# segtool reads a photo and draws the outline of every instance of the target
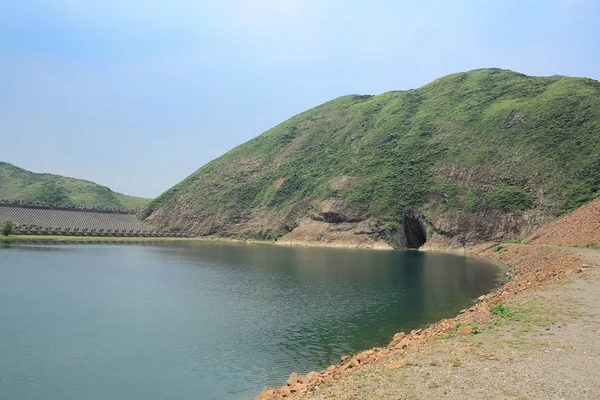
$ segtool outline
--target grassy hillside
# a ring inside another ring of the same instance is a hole
[[[127,195],[115,192],[113,192],[124,208],[131,210],[138,210],[142,209],[149,204],[152,199],[140,197]]]
[[[342,202],[345,216],[354,215],[356,220],[369,219],[385,227],[389,234],[399,227],[407,214],[419,213],[431,227],[450,224],[460,231],[461,217],[492,214],[497,218],[522,218],[530,214],[548,218],[563,214],[600,195],[600,82],[590,79],[559,76],[532,77],[506,70],[484,69],[446,76],[416,90],[388,92],[377,96],[345,96],[316,107],[292,118],[207,164],[150,203],[144,215],[156,225],[191,230],[200,233],[268,237],[281,235],[296,227],[302,219],[323,210],[324,201],[334,199]]]
[[[130,196],[114,192],[108,188],[89,181],[42,173],[34,173],[4,162],[0,162],[0,199],[19,200],[52,204],[68,204],[103,207],[135,209],[140,209],[147,205],[150,199]]]

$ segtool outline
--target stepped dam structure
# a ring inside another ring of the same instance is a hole
[[[164,231],[158,232],[153,231],[136,218],[135,213],[125,210],[121,210],[71,207],[55,205],[46,205],[38,203],[25,203],[5,201],[0,201],[0,222],[9,221],[15,224],[17,233],[27,235],[58,235],[81,236],[120,236],[143,237],[184,237],[188,235]]]

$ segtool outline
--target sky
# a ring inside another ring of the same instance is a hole
[[[90,180],[126,194],[155,197],[213,159],[292,116],[331,99],[348,94],[379,94],[387,91],[416,88],[444,75],[478,68],[501,67],[532,75],[571,75],[600,79],[600,1],[594,0],[433,0],[429,1],[355,0],[21,0],[0,2],[0,159],[35,172],[47,172]]]

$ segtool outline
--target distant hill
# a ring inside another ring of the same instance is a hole
[[[377,96],[344,96],[309,110],[290,119],[207,164],[151,202],[144,213],[146,221],[159,228],[184,229],[197,234],[261,238],[299,239],[306,241],[364,240],[385,241],[400,246],[418,247],[425,241],[442,246],[515,238],[530,233],[543,224],[600,196],[600,82],[591,79],[560,76],[534,77],[499,69],[483,69],[446,76],[418,89],[385,93]]]
[[[115,192],[108,188],[89,181],[44,173],[34,173],[4,162],[0,162],[0,199],[67,205],[68,204],[101,207],[108,207],[120,209],[124,208],[134,210],[144,208],[152,199],[130,196]]]

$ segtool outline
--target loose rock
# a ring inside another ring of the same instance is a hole
[[[399,361],[390,363],[388,367],[390,369],[396,369],[404,366],[405,364],[406,366],[406,360],[401,360]]]

